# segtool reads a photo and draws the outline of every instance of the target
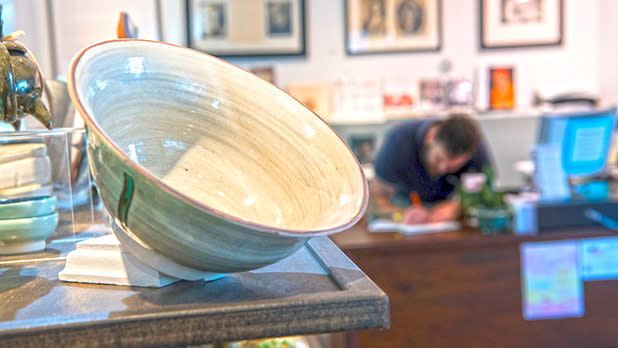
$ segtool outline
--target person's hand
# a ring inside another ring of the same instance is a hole
[[[457,202],[449,201],[450,202],[445,202],[438,205],[431,210],[427,217],[427,222],[433,223],[436,222],[443,222],[452,221],[456,219],[459,213],[459,205]]]
[[[418,224],[425,223],[429,216],[429,210],[421,206],[413,206],[407,209],[406,209],[403,215],[402,223],[407,224]]]

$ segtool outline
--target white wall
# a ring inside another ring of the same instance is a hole
[[[53,16],[55,24],[56,59],[58,68],[57,74],[66,76],[70,63],[74,55],[84,48],[96,42],[117,38],[117,24],[121,10],[129,13],[131,19],[139,28],[138,34],[140,38],[158,40],[158,28],[155,4],[157,0],[107,0],[101,1],[87,0],[52,0]]]
[[[53,68],[53,62],[50,54],[51,50],[48,29],[49,26],[46,5],[46,1],[36,0],[16,0],[8,1],[4,0],[3,3],[7,2],[12,9],[14,14],[14,20],[10,23],[12,27],[5,28],[5,35],[12,31],[23,30],[25,35],[19,38],[34,54],[46,78],[52,74]]]
[[[612,38],[617,28],[612,13],[617,13],[618,0],[565,0],[565,17],[564,44],[560,47],[479,51],[478,14],[478,0],[443,0],[443,42],[441,52],[373,55],[346,57],[344,46],[343,0],[307,0],[307,44],[308,54],[306,58],[284,58],[261,60],[238,59],[233,62],[246,68],[256,65],[274,65],[278,84],[284,87],[291,83],[334,81],[344,77],[389,77],[406,75],[415,78],[433,77],[438,75],[438,64],[443,59],[450,59],[454,64],[453,76],[473,78],[477,69],[485,70],[489,65],[512,64],[516,66],[517,106],[525,110],[530,104],[533,88],[540,87],[547,91],[574,89],[582,86],[598,91],[602,83],[605,95],[616,95],[613,82],[618,76],[608,78],[607,70],[618,75],[618,69],[614,69],[618,56],[618,46]],[[141,30],[141,38],[157,38],[156,0],[53,0],[57,49],[57,74],[65,75],[71,57],[87,44],[115,37],[115,24],[119,10],[127,10]],[[26,41],[41,60],[45,70],[51,70],[44,11],[45,1],[37,0],[15,0],[17,22],[16,27],[25,29],[29,37]],[[163,40],[182,45],[186,45],[184,1],[174,0],[160,0],[163,16]],[[614,51],[607,48],[605,41],[612,41]]]
[[[618,16],[618,1],[614,0],[600,0],[600,40],[599,63],[599,76],[601,93],[605,101],[609,103],[618,105],[618,41],[615,36],[618,32],[618,21],[615,20]]]
[[[26,44],[37,58],[46,77],[66,76],[68,68],[73,56],[82,49],[96,42],[116,38],[116,27],[120,11],[129,12],[133,22],[138,25],[140,38],[159,40],[158,25],[156,15],[156,0],[107,0],[101,1],[89,0],[14,0],[10,1],[15,13],[14,28],[22,30],[27,34],[19,39]],[[53,20],[53,30],[49,31],[49,20]],[[55,41],[55,47],[50,47],[51,41]],[[49,6],[49,13],[47,6],[49,1]]]
[[[390,54],[366,56],[346,56],[344,42],[343,1],[323,0],[308,0],[308,21],[308,55],[306,59],[277,59],[259,60],[237,59],[231,61],[246,68],[256,65],[274,64],[278,84],[284,87],[291,83],[304,83],[330,81],[352,76],[383,78],[406,75],[414,78],[433,77],[438,76],[438,64],[443,59],[450,59],[454,64],[453,76],[474,79],[476,69],[484,70],[491,65],[511,64],[516,66],[517,107],[524,109],[530,105],[533,88],[541,88],[547,92],[558,92],[562,90],[582,88],[599,91],[599,72],[600,5],[618,6],[617,0],[565,0],[565,25],[563,46],[529,49],[479,50],[479,12],[477,0],[443,0],[443,43],[441,53],[429,53]],[[184,6],[176,4],[176,10],[166,17],[168,28],[185,28]],[[164,38],[168,41],[183,45],[187,42],[183,31],[180,35],[176,32]],[[172,8],[174,0],[164,0]],[[607,21],[615,21],[608,16]]]

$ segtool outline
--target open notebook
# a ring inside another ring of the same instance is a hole
[[[421,224],[410,225],[394,222],[390,220],[378,219],[369,223],[369,232],[392,232],[396,231],[405,234],[414,234],[431,233],[449,231],[455,230],[460,228],[460,224],[458,222],[454,221],[435,223]]]

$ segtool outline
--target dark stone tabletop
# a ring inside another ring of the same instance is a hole
[[[344,331],[371,328],[384,328],[389,326],[389,306],[387,296],[326,237],[311,239],[306,246],[293,255],[275,264],[258,270],[228,275],[215,281],[181,281],[162,288],[149,288],[62,282],[58,280],[58,272],[64,268],[66,249],[74,245],[74,241],[51,243],[41,257],[0,257],[0,347],[114,347],[179,346],[257,338]]]

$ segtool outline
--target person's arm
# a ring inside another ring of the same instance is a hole
[[[426,222],[431,223],[440,222],[444,222],[456,220],[459,215],[460,211],[460,207],[459,198],[455,197],[440,203],[433,207],[429,212]]]
[[[397,183],[404,180],[403,174],[409,170],[407,162],[410,156],[402,152],[402,149],[408,149],[407,134],[399,133],[396,130],[388,135],[374,163],[375,173],[375,178],[369,183],[370,187],[370,201],[368,215],[374,217],[390,219],[409,224],[421,223],[425,221],[428,213],[427,209],[421,206],[414,206],[407,209],[403,208],[392,203],[392,200],[397,190]]]
[[[403,213],[404,209],[391,203],[397,189],[396,183],[402,180],[401,174],[404,170],[405,163],[402,163],[401,153],[400,149],[404,147],[402,137],[397,134],[395,129],[386,138],[374,162],[375,175],[369,183],[370,197],[368,211],[369,216],[390,219],[397,213]]]
[[[391,201],[396,191],[396,186],[379,179],[376,176],[370,183],[370,198],[368,214],[373,217],[389,219],[393,219],[394,216],[399,215],[401,216],[401,221],[395,221],[407,224],[417,224],[426,222],[429,215],[429,210],[421,206],[412,206],[406,209],[391,203]]]
[[[376,177],[374,177],[369,183],[370,197],[368,209],[368,214],[373,217],[382,218],[392,218],[393,214],[402,213],[404,209],[391,203],[391,201],[396,191],[396,186],[389,183]]]

